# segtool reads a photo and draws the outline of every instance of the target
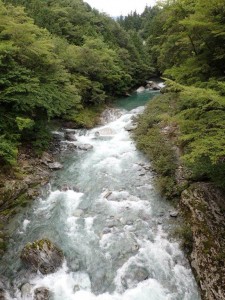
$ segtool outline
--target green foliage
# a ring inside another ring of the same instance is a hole
[[[175,180],[176,160],[174,152],[172,148],[172,143],[168,139],[163,133],[161,129],[158,125],[168,121],[168,113],[167,115],[168,108],[171,98],[169,99],[165,96],[160,96],[153,99],[148,105],[145,110],[144,114],[139,118],[139,122],[138,127],[135,132],[135,139],[137,143],[138,148],[144,152],[150,160],[154,169],[158,175],[157,184],[159,191],[165,195],[169,198],[174,197],[177,193],[175,186]]]
[[[186,222],[179,227],[175,230],[174,235],[180,239],[181,239],[182,245],[181,245],[184,251],[186,251],[189,255],[192,251],[193,245],[193,236],[191,228],[191,226]]]
[[[75,125],[79,128],[85,128],[89,129],[94,127],[94,126],[98,124],[99,118],[100,113],[103,111],[104,107],[103,105],[95,105],[84,109],[78,112],[70,111],[70,113],[64,117],[66,120],[74,122]]]
[[[34,125],[34,121],[28,118],[16,117],[16,122],[19,129],[21,131],[25,129],[29,129],[33,127]]]
[[[14,143],[8,139],[6,139],[4,135],[1,135],[0,138],[0,163],[14,165],[16,164],[18,150],[17,149],[17,144]]]
[[[146,54],[142,46],[142,41],[134,32],[129,34],[115,21],[109,17],[99,12],[80,0],[60,0],[52,1],[34,0],[28,1],[20,0],[4,1],[0,0],[0,130],[2,138],[1,155],[1,162],[15,163],[17,145],[21,143],[32,144],[38,153],[47,147],[49,143],[48,125],[45,129],[45,127],[49,120],[56,117],[71,119],[79,126],[90,127],[94,124],[98,113],[94,107],[103,105],[105,101],[118,95],[123,95],[134,85],[145,78],[151,70],[144,62]]]

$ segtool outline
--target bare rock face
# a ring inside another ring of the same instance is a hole
[[[34,300],[50,300],[51,296],[51,295],[50,291],[46,288],[42,287],[35,289],[34,296]]]
[[[225,282],[225,250],[225,228],[224,205],[225,201],[224,192],[209,183],[196,183],[192,185],[182,193],[181,203],[189,217],[188,220],[191,226],[193,238],[193,249],[190,257],[191,265],[197,275],[202,292],[202,299],[207,300],[224,300]]]
[[[43,240],[39,240],[32,243],[28,243],[23,249],[20,256],[21,260],[31,269],[36,272],[39,270],[42,274],[47,274],[55,272],[62,265],[64,256],[63,255],[62,251],[55,246],[52,242],[46,239],[41,239]]]

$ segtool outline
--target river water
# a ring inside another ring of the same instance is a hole
[[[116,110],[106,115],[106,125],[87,131],[78,131],[76,135],[78,139],[77,144],[93,144],[93,149],[86,151],[78,150],[61,156],[65,167],[61,170],[56,172],[48,191],[43,191],[43,196],[37,200],[20,215],[16,217],[10,228],[12,234],[9,249],[1,263],[0,271],[11,280],[13,287],[9,299],[32,299],[32,294],[36,287],[46,287],[52,292],[54,300],[196,300],[200,299],[197,286],[188,263],[177,242],[170,239],[168,235],[178,223],[169,216],[170,204],[158,195],[153,184],[153,174],[149,167],[149,163],[141,153],[137,150],[129,132],[124,127],[129,124],[135,116],[143,111],[143,104],[156,93],[151,92],[118,101]],[[63,251],[66,258],[62,268],[55,273],[46,276],[28,273],[21,263],[19,257],[20,251],[28,241],[33,241],[40,238],[48,238],[58,245]],[[29,283],[31,291],[26,295],[21,293],[20,287],[25,283]],[[63,191],[59,188],[66,185],[70,186],[69,190]]]

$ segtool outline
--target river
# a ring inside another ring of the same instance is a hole
[[[116,110],[108,114],[106,119],[107,124],[88,131],[78,130],[76,135],[78,144],[91,144],[94,148],[88,151],[77,150],[73,152],[63,154],[61,158],[65,168],[56,172],[48,189],[43,190],[43,196],[39,198],[21,214],[17,216],[10,226],[12,234],[8,251],[1,261],[0,271],[12,281],[14,288],[9,299],[32,299],[32,293],[36,287],[46,287],[52,292],[54,300],[200,300],[199,292],[191,270],[178,242],[171,239],[169,234],[179,223],[168,215],[172,208],[168,202],[157,194],[153,184],[154,175],[146,158],[137,150],[129,132],[124,127],[131,123],[132,118],[143,111],[143,104],[150,98],[154,96],[156,92],[149,92],[118,101]],[[48,238],[58,245],[63,251],[66,258],[62,268],[55,273],[44,276],[40,274],[30,275],[20,262],[19,255],[24,245],[29,241],[33,241],[42,238]],[[20,287],[28,282],[32,290],[30,296],[21,294]],[[63,191],[59,188],[66,185],[72,188]]]

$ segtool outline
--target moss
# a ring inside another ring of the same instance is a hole
[[[181,246],[185,252],[189,254],[192,252],[193,246],[193,236],[192,232],[191,227],[188,222],[184,222],[181,226],[175,229],[174,234],[177,237],[182,240]]]

